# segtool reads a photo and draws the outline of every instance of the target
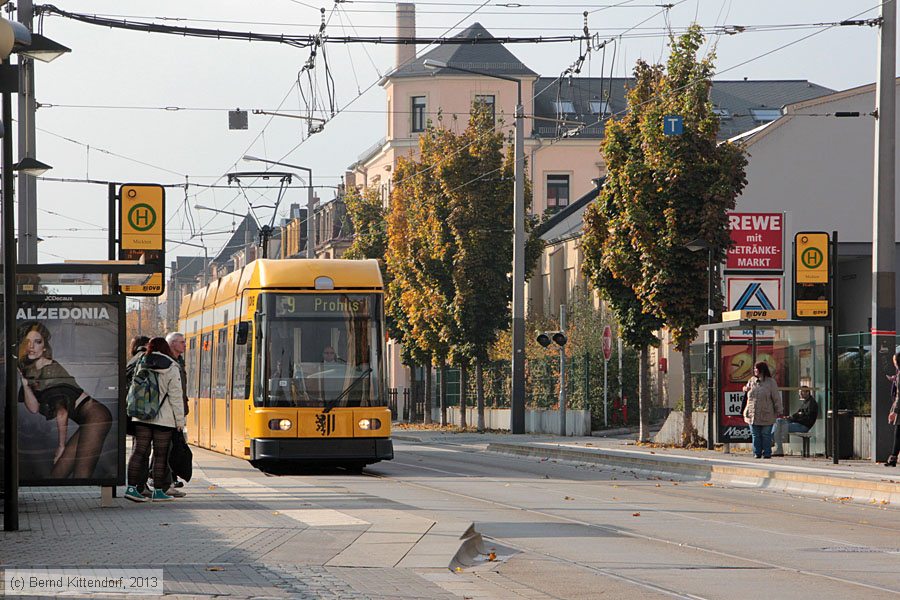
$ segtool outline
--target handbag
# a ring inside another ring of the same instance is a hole
[[[169,466],[174,477],[180,478],[187,482],[192,478],[192,452],[186,441],[183,432],[176,432],[172,440],[172,444],[169,453]]]

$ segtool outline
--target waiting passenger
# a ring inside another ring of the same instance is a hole
[[[787,417],[777,419],[772,429],[775,447],[772,456],[784,456],[783,449],[783,442],[786,433],[807,433],[813,428],[818,416],[818,404],[812,395],[811,390],[808,386],[802,385],[799,392],[802,404],[795,413]]]
[[[158,413],[154,417],[146,419],[135,419],[135,432],[133,449],[128,464],[128,486],[124,497],[137,503],[149,500],[139,491],[147,484],[146,475],[140,467],[145,463],[152,447],[153,457],[152,469],[155,489],[151,497],[152,501],[171,501],[174,497],[166,492],[172,482],[168,481],[170,474],[168,463],[168,456],[172,438],[176,433],[182,435],[185,425],[185,420],[180,371],[169,346],[164,338],[156,337],[149,341],[146,355],[141,365],[157,373],[159,405]]]

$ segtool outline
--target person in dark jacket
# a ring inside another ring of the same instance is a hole
[[[171,332],[166,335],[166,340],[175,359],[179,369],[180,374],[185,418],[189,413],[189,399],[187,393],[187,376],[184,355],[186,348],[185,336],[180,332]],[[173,484],[168,493],[176,497],[182,497],[186,494],[177,488],[183,487],[184,483],[176,478],[172,476]]]
[[[801,407],[794,413],[787,417],[777,419],[772,429],[775,446],[773,456],[783,456],[783,442],[786,433],[807,433],[813,426],[817,420],[819,408],[808,386],[804,385],[800,387]]]
[[[887,467],[897,467],[898,454],[900,454],[900,394],[898,394],[898,385],[900,385],[900,353],[896,353],[893,358],[893,363],[895,367],[895,374],[890,378],[892,382],[891,396],[892,404],[889,410],[888,419],[889,424],[894,425],[894,440],[892,452],[884,464]]]
[[[150,340],[148,336],[141,335],[133,338],[130,343],[129,354],[129,358],[126,364],[125,370],[126,376],[126,389],[131,383],[137,364],[146,352],[146,347]]]
[[[149,336],[140,335],[135,337],[130,341],[129,354],[129,358],[125,368],[126,383],[125,387],[126,393],[131,384],[135,372],[138,364],[145,355],[147,346],[150,340]],[[147,455],[140,466],[141,479],[146,480],[149,476],[149,455]],[[127,421],[126,426],[126,431],[128,435],[135,436],[135,425],[131,417],[126,417]],[[152,497],[152,492],[145,484],[137,488],[141,494],[148,498]]]

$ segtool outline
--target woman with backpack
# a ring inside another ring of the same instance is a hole
[[[152,472],[155,484],[165,482],[169,477],[168,456],[173,435],[184,430],[185,419],[179,366],[172,357],[169,345],[163,337],[155,337],[148,342],[145,356],[137,364],[128,395],[129,412],[140,412],[133,419],[135,430],[133,447],[127,470],[128,482],[125,498],[137,502],[144,502],[149,499],[140,493],[147,483],[147,473],[141,466],[147,462],[152,446],[153,456]],[[149,501],[169,501],[174,498],[166,492],[165,485],[157,485]]]

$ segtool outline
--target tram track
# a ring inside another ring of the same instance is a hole
[[[450,491],[443,487],[410,480],[394,474],[383,474],[367,472],[366,476],[397,481],[404,485],[449,495],[501,509],[518,511],[555,521],[587,527],[607,534],[627,537],[661,545],[689,549],[702,554],[732,561],[739,561],[758,569],[770,569],[794,575],[799,574],[817,579],[831,581],[870,591],[882,592],[896,595],[898,591],[886,587],[807,569],[797,566],[785,566],[774,562],[665,537],[642,533],[614,526],[601,524],[528,507],[522,504],[499,501],[457,491]],[[512,540],[495,537],[498,542],[514,548],[556,560],[564,561],[603,575],[612,577],[674,597],[696,599],[701,597],[649,581],[615,572],[611,570],[518,544]],[[411,462],[394,459],[393,464],[407,468],[459,477],[486,477],[483,475],[445,468],[441,469]],[[630,502],[635,510],[658,513],[671,518],[691,518],[709,523],[709,519],[700,519],[634,502]],[[818,536],[791,534],[774,530],[767,533],[826,543],[855,545]],[[528,486],[547,493],[548,487],[532,481]],[[704,502],[713,501],[720,505],[729,503],[724,500],[703,497]],[[693,501],[698,499],[679,490],[678,495]],[[852,524],[841,519],[828,519],[834,523],[843,525]],[[759,506],[744,502],[741,506],[758,510]],[[589,481],[577,481],[579,485],[586,483],[590,488],[598,485]],[[461,452],[477,454],[477,452],[460,448],[454,449]],[[609,500],[591,497],[595,501],[610,504]],[[767,532],[754,528],[758,534],[766,535]],[[503,457],[510,461],[519,461],[513,457]],[[730,521],[727,526],[741,526]],[[653,494],[652,489],[639,491]],[[797,516],[806,514],[794,511]],[[861,527],[866,524],[851,523]],[[417,448],[438,446],[417,446]]]

